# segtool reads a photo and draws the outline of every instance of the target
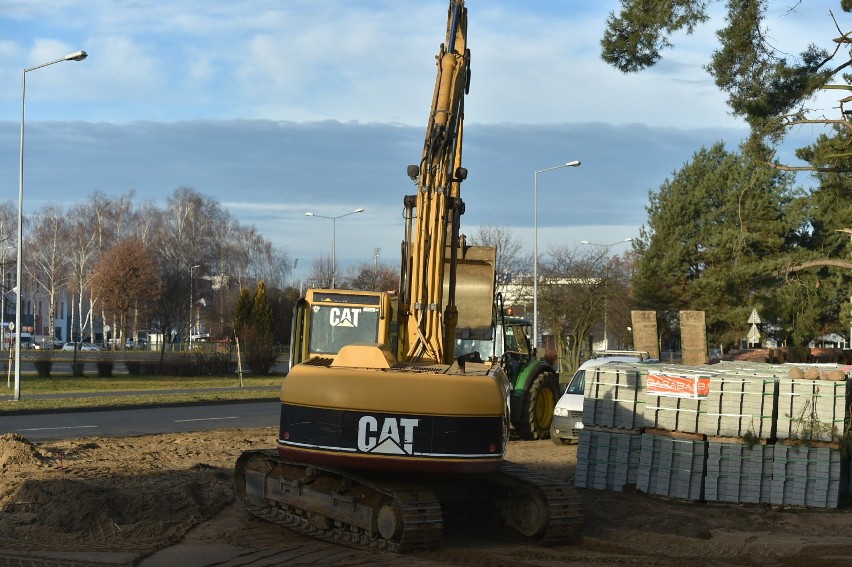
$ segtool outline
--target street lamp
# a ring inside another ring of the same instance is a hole
[[[22,70],[22,89],[20,135],[19,177],[18,200],[18,228],[16,274],[17,289],[16,298],[15,333],[15,379],[13,399],[20,400],[20,362],[22,287],[22,255],[23,249],[22,244],[23,222],[24,152],[25,112],[26,78],[26,73],[54,64],[66,61],[81,61],[87,57],[87,53],[83,51],[77,51],[66,55],[62,58]]]
[[[332,289],[335,289],[336,269],[336,220],[340,218],[355,214],[364,212],[364,208],[358,208],[351,212],[336,216],[327,216],[316,214],[312,212],[306,212],[305,215],[311,217],[315,217],[329,219],[333,221],[333,230],[332,253]]]
[[[188,346],[188,350],[192,353],[192,328],[193,316],[194,296],[194,292],[193,288],[194,284],[193,274],[193,270],[200,267],[200,265],[194,265],[190,267],[190,295],[189,312],[188,331],[189,337]]]
[[[631,236],[620,241],[607,244],[596,243],[585,240],[581,241],[581,244],[606,248],[607,255],[610,248],[617,245],[630,242],[634,239]],[[604,296],[604,328],[603,347],[605,351],[608,347],[607,328],[608,320],[607,322],[608,314],[607,304],[608,296],[608,289],[605,289]]]
[[[588,245],[603,247],[607,249],[616,245],[625,243],[630,242],[634,239],[631,236],[622,240],[613,243],[605,244],[596,243],[585,240],[581,241],[581,244]]]
[[[538,310],[537,306],[538,286],[538,249],[537,218],[537,178],[538,174],[566,167],[577,167],[581,165],[580,160],[575,160],[560,165],[535,171],[534,174],[534,271],[533,294],[533,342],[536,347],[540,346],[538,335]]]

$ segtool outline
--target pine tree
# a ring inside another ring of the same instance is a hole
[[[760,166],[740,154],[727,152],[719,142],[708,150],[703,148],[670,180],[666,180],[658,192],[650,194],[649,217],[637,245],[640,254],[633,280],[634,292],[639,308],[662,311],[662,319],[676,325],[678,310],[705,310],[710,341],[733,344],[741,337],[751,309],[763,310],[770,302],[771,276],[790,247],[790,236],[801,221],[792,213],[795,194],[790,175]]]
[[[253,302],[251,297],[247,288],[242,288],[236,305],[234,311],[234,329],[236,334],[244,340],[248,337],[243,336],[248,333],[250,329],[250,324],[253,307]]]
[[[272,309],[266,292],[265,281],[260,281],[257,285],[251,307],[251,324],[254,330],[253,335],[255,340],[260,347],[267,348],[272,346]]]
[[[276,362],[278,351],[274,344],[272,318],[272,307],[266,292],[265,282],[261,281],[257,285],[253,298],[249,293],[249,289],[242,288],[235,309],[234,328],[240,343],[246,365],[253,374],[267,375]]]

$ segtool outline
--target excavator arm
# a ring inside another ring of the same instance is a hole
[[[459,325],[457,289],[464,289],[466,298],[484,300],[486,314],[472,327],[490,326],[493,291],[493,253],[471,250],[459,236],[460,216],[465,212],[459,186],[468,173],[461,165],[464,109],[464,95],[468,92],[470,73],[470,52],[467,46],[467,11],[462,0],[453,0],[449,6],[446,39],[437,56],[437,76],[420,165],[409,167],[409,176],[417,181],[418,193],[405,199],[407,222],[401,295],[408,308],[404,314],[404,348],[400,350],[404,361],[450,363],[453,357],[453,345]],[[482,307],[465,304],[464,313],[470,315],[483,311]]]

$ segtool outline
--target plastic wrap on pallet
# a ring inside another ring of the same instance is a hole
[[[748,375],[726,372],[711,379],[710,389],[707,399],[703,401],[702,411],[699,417],[698,432],[712,437],[740,437],[751,436],[756,438],[769,440],[775,438],[777,381],[773,375]]]
[[[639,470],[637,476],[637,489],[646,493],[692,500],[702,500],[704,496],[704,486],[705,464],[707,441],[688,440],[644,433],[642,437]]]
[[[780,378],[778,384],[777,439],[796,439],[804,442],[813,441],[837,441],[848,428],[848,417],[845,410],[849,405],[850,380],[837,381]]]
[[[586,373],[583,407],[583,424],[587,426],[596,426],[626,429],[637,429],[643,426],[642,417],[644,410],[642,395],[643,370],[638,365],[624,364],[609,364],[595,369],[593,373]]]
[[[808,507],[837,508],[848,484],[849,468],[849,460],[842,458],[840,449],[821,447],[810,447],[799,445],[775,444],[773,473],[770,503],[777,505],[790,505]]]
[[[774,446],[759,444],[750,447],[739,443],[718,442],[708,441],[705,483],[705,500],[710,501],[744,503],[769,503],[771,495],[774,452]]]
[[[579,432],[575,487],[605,490],[623,491],[626,486],[636,486],[641,447],[641,435],[631,433],[603,431],[584,429]]]

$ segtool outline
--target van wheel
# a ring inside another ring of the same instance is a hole
[[[548,372],[543,372],[536,377],[525,397],[520,419],[516,427],[516,431],[521,438],[527,440],[547,439],[550,435],[550,428],[553,417],[553,413],[558,397],[558,384],[555,376]]]

